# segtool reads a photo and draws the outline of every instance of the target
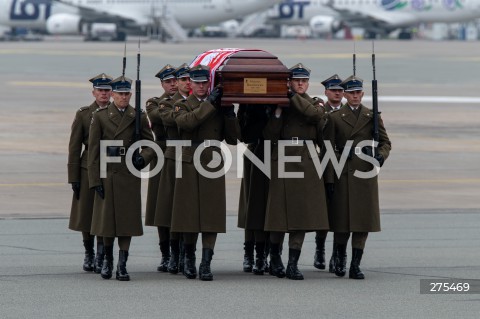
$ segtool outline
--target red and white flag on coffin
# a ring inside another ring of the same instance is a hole
[[[190,67],[193,67],[197,65],[206,65],[210,67],[210,71],[211,85],[210,89],[212,90],[214,86],[215,73],[218,68],[223,64],[225,60],[229,58],[231,55],[240,51],[257,51],[251,49],[229,48],[222,48],[220,49],[216,49],[207,51],[199,55],[191,62]]]

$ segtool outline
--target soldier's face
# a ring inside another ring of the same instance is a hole
[[[299,94],[304,94],[308,90],[309,84],[309,79],[303,78],[295,78],[290,80],[290,86],[291,90]]]
[[[115,105],[119,108],[126,108],[129,104],[131,96],[132,96],[131,92],[113,92],[112,95]]]
[[[325,92],[325,94],[330,104],[337,105],[340,103],[341,103],[344,93],[345,92],[341,89],[326,89]]]
[[[189,77],[181,77],[183,78],[179,78],[177,82],[178,84],[178,90],[182,95],[187,96],[189,93],[191,89],[191,82]]]
[[[356,90],[358,91],[354,91],[346,92],[344,93],[345,97],[346,98],[349,105],[353,107],[356,107],[360,105],[364,94],[364,92],[360,90]]]
[[[177,91],[178,90],[177,85],[177,80],[174,78],[170,78],[172,79],[169,79],[162,81],[161,82],[162,87],[167,94],[171,96],[175,94]]]
[[[94,90],[93,88],[92,94],[94,97],[98,105],[103,106],[109,103],[111,96],[111,90],[109,89],[99,89],[95,88]]]
[[[208,90],[210,83],[209,81],[199,82],[194,82],[192,81],[191,83],[192,93],[197,97],[202,99],[206,97],[208,94]]]

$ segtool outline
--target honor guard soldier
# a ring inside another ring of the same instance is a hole
[[[131,96],[131,80],[123,76],[111,81],[113,102],[103,109],[98,109],[93,116],[90,129],[88,166],[89,184],[96,191],[91,233],[104,238],[105,256],[101,273],[101,278],[108,279],[112,278],[113,262],[113,246],[115,237],[118,237],[118,244],[120,248],[116,274],[116,279],[123,281],[130,280],[126,267],[131,239],[132,236],[143,236],[141,213],[141,180],[131,173],[126,163],[127,150],[134,141],[135,127],[135,110],[129,103]],[[141,152],[135,151],[132,160],[134,167],[139,170],[146,166],[155,156],[153,149],[146,147]],[[153,141],[153,136],[146,115],[141,113],[140,129],[141,139]],[[106,146],[106,154],[101,154],[100,143],[109,140],[121,141],[123,146]],[[111,160],[107,163],[102,162],[105,157],[114,157],[118,162]],[[106,176],[101,176],[101,171],[106,167]]]
[[[245,229],[244,253],[243,268],[243,272],[252,272],[257,275],[263,275],[268,269],[267,256],[269,249],[268,240],[269,234],[264,231],[265,221],[265,214],[267,203],[269,179],[248,157],[244,155],[243,160],[243,175],[241,183],[238,213],[238,227]],[[240,104],[237,115],[241,132],[241,140],[247,145],[247,149],[263,162],[264,160],[264,146],[263,131],[269,119],[270,111],[273,105],[258,105]],[[254,260],[254,250],[257,254]]]
[[[327,98],[327,101],[324,105],[325,111],[327,113],[338,110],[342,106],[343,92],[343,87],[339,86],[342,81],[337,74],[333,75],[320,83],[325,87],[325,94]],[[323,231],[317,231],[315,239],[316,247],[314,258],[314,267],[318,269],[325,269],[326,265],[325,258],[325,243],[328,231],[321,230]],[[333,245],[332,254],[329,264],[329,272],[334,274],[335,270],[336,247],[334,241]],[[330,207],[329,208],[329,217],[333,214]],[[327,189],[326,190],[328,195],[330,185],[326,185]],[[327,207],[330,206],[330,201],[327,199]]]
[[[265,128],[264,138],[273,142],[271,164],[272,177],[270,181],[265,223],[265,230],[270,232],[270,273],[280,278],[285,277],[295,280],[303,280],[303,275],[298,268],[298,263],[306,231],[329,230],[329,225],[324,184],[315,167],[314,159],[319,160],[316,146],[323,146],[322,132],[324,113],[323,108],[306,94],[311,71],[300,63],[291,68],[289,97],[291,106],[284,108],[278,107]],[[280,248],[285,232],[289,232],[289,258],[286,272],[280,255]],[[288,174],[296,173],[294,177],[279,175],[279,166],[281,162],[284,166],[282,170]],[[285,162],[285,158],[278,159],[281,155],[300,158],[294,162]],[[309,153],[313,150],[314,154]]]
[[[202,232],[202,259],[199,269],[199,279],[206,281],[214,280],[210,266],[214,250],[217,233],[226,233],[226,196],[223,160],[218,143],[225,139],[228,144],[236,144],[239,133],[238,122],[232,107],[220,107],[220,101],[223,89],[216,87],[208,95],[208,90],[210,86],[210,70],[208,66],[198,65],[190,69],[190,74],[192,93],[186,100],[182,100],[175,103],[175,118],[181,139],[191,141],[191,146],[183,147],[181,162],[182,177],[177,178],[175,185],[171,231],[184,233],[185,260],[184,274],[189,280],[197,277],[195,252],[198,234]],[[201,151],[199,160],[195,159],[194,154],[198,147]],[[202,172],[197,171],[197,167],[202,168]],[[216,167],[211,167],[212,163],[216,163]]]
[[[177,81],[175,75],[175,68],[168,63],[154,76],[159,78],[164,92],[160,97],[154,97],[147,100],[146,105],[147,114],[150,120],[156,143],[159,145],[164,153],[166,149],[166,142],[167,134],[162,120],[158,115],[158,111],[162,100],[169,99],[177,92]],[[161,172],[149,178],[147,193],[145,220],[145,226],[156,226],[155,221],[155,213],[158,199],[157,195],[159,190],[159,183],[163,169]],[[170,232],[169,227],[157,227],[159,239],[160,251],[162,256],[157,271],[163,272],[167,272],[170,256],[169,242],[170,238],[169,234]],[[157,163],[156,157],[151,163],[151,167],[155,167]]]
[[[94,190],[89,188],[87,167],[89,130],[92,117],[94,112],[99,108],[104,108],[109,104],[111,95],[111,88],[110,84],[112,77],[102,73],[88,80],[93,84],[92,96],[96,99],[90,106],[81,107],[76,113],[71,129],[69,145],[68,168],[68,181],[72,186],[74,192],[72,202],[69,224],[69,229],[82,232],[83,241],[85,249],[85,255],[83,267],[83,271],[94,271],[99,274],[102,267],[104,255],[103,242],[103,237],[97,237],[97,254],[95,257],[94,244],[94,236],[90,233],[95,193]]]
[[[336,251],[335,274],[341,277],[345,276],[347,256],[346,249],[350,233],[352,233],[352,256],[349,273],[349,277],[355,279],[364,279],[364,275],[359,266],[361,261],[368,233],[380,231],[380,219],[378,186],[377,173],[374,177],[364,178],[358,177],[357,173],[370,172],[375,169],[371,162],[362,159],[358,156],[360,153],[375,159],[381,167],[387,158],[391,149],[391,144],[381,118],[378,118],[378,126],[379,136],[378,145],[374,150],[371,146],[357,147],[358,143],[366,141],[373,142],[374,120],[373,112],[361,103],[363,95],[363,81],[355,76],[350,76],[341,83],[347,103],[338,111],[329,113],[325,130],[325,140],[329,140],[337,153],[337,157],[348,156],[340,176],[336,176],[331,166],[327,167],[326,178],[326,183],[331,184],[332,193],[330,201],[331,217],[330,221],[331,229],[334,233],[334,241],[336,245]],[[353,141],[352,147],[348,153],[345,147],[347,141]]]
[[[170,231],[172,214],[172,209],[174,197],[176,162],[174,146],[167,146],[164,153],[165,161],[161,172],[157,196],[154,224],[160,228],[168,228]],[[154,111],[149,113],[149,116],[152,121],[159,119],[163,124],[168,140],[179,140],[178,129],[175,120],[174,103],[179,100],[187,99],[190,92],[190,77],[189,72],[190,68],[186,63],[177,68],[174,72],[178,85],[178,90],[172,98],[165,98],[159,101],[159,107]],[[168,272],[175,274],[179,272],[183,272],[184,258],[182,234],[177,232],[170,232],[170,245],[171,255],[168,267]]]

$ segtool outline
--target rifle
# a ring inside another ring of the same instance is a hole
[[[353,74],[355,77],[356,73],[356,54],[355,41],[353,42],[354,46],[353,61]]]
[[[373,141],[378,143],[379,139],[379,121],[378,100],[378,96],[377,85],[375,65],[375,58],[374,43],[372,40],[372,67],[373,71],[372,90],[372,100],[373,122]],[[375,155],[376,151],[374,147],[372,147],[373,151],[373,155]]]
[[[126,63],[126,43],[125,41],[124,51],[123,62],[122,73],[122,77],[123,79],[125,75]]]
[[[138,42],[137,63],[137,78],[135,82],[135,133],[134,140],[137,141],[141,139],[141,104],[140,106],[141,100],[141,91],[140,68],[140,38]]]

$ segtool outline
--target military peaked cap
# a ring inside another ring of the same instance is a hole
[[[113,77],[110,76],[105,74],[106,73],[102,73],[94,77],[89,80],[93,85],[93,88],[100,89],[107,89],[111,90],[112,89],[110,83],[112,81]]]
[[[166,64],[155,76],[155,77],[160,78],[161,81],[164,81],[170,79],[175,78],[175,67],[169,64]]]
[[[191,76],[189,74],[190,69],[188,65],[189,64],[184,63],[176,69],[174,73],[177,79],[178,78],[182,78]]]
[[[122,76],[121,76],[111,81],[113,82],[110,83],[110,84],[114,92],[130,92],[132,80],[126,77]]]
[[[198,65],[191,68],[190,69],[189,73],[191,81],[196,82],[202,82],[209,81],[210,77],[210,67],[205,65]]]
[[[299,63],[290,68],[290,78],[306,78],[306,79],[310,78],[310,74],[311,70],[305,67],[302,63]]]
[[[358,91],[362,91],[363,89],[363,80],[353,75],[352,75],[339,84],[342,86],[345,91],[345,92]]]
[[[339,84],[343,82],[342,81],[337,74],[334,74],[334,75],[325,80],[320,83],[323,85],[324,85],[325,89],[338,89],[343,90],[343,87]]]

